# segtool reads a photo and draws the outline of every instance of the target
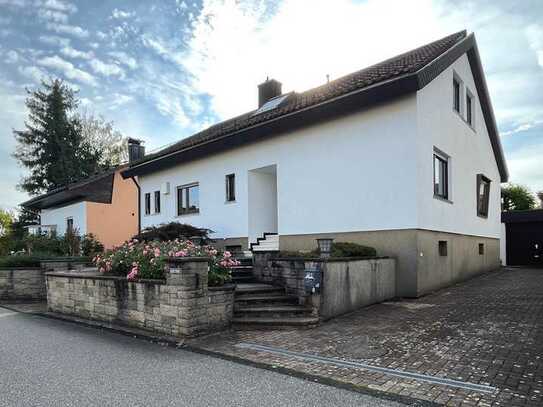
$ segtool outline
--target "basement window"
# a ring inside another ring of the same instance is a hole
[[[151,213],[151,194],[149,193],[145,193],[145,214],[148,215]]]
[[[479,255],[484,255],[485,248],[484,243],[479,243],[478,246]]]
[[[448,254],[448,242],[446,241],[438,241],[438,251],[440,256],[447,256]]]

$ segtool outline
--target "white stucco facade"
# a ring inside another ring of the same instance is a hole
[[[41,225],[48,225],[46,226],[56,225],[56,229],[57,235],[62,236],[66,233],[67,222],[68,218],[73,218],[73,227],[78,230],[80,236],[87,234],[87,219],[86,202],[78,202],[75,203],[59,207],[41,210],[40,214],[41,218]]]
[[[467,57],[464,55],[423,89],[409,96],[350,115],[178,166],[139,177],[143,209],[145,193],[162,190],[165,183],[170,183],[170,194],[161,193],[161,214],[142,215],[142,228],[167,222],[176,221],[214,230],[217,238],[249,237],[252,242],[258,234],[266,231],[288,235],[408,229],[423,229],[495,238],[500,237],[500,177],[489,139]],[[433,153],[435,147],[450,156],[450,202],[435,199],[433,193]],[[453,71],[475,97],[474,130],[452,109],[452,85]],[[176,215],[176,187],[199,182],[200,213],[181,216]],[[476,175],[480,173],[491,179],[489,214],[487,218],[477,217]],[[272,167],[275,172],[275,192],[270,194],[251,195],[249,189],[257,190],[265,184],[253,185],[251,179],[259,169]],[[236,202],[225,202],[225,175],[234,173],[236,178]],[[259,212],[268,217],[270,206],[276,210],[276,230],[264,230],[273,227],[271,217],[258,226],[254,214]],[[269,203],[275,193],[275,203]]]
[[[501,208],[500,197],[500,175],[491,145],[468,59],[465,54],[417,93],[417,114],[418,128],[416,161],[418,174],[417,190],[418,202],[418,228],[432,230],[496,238],[500,237]],[[433,163],[432,158],[434,147],[450,156],[449,165],[450,184],[449,189],[451,203],[435,199],[430,189],[433,181]],[[483,174],[491,180],[488,218],[477,216],[476,174]],[[453,100],[452,91],[453,75],[462,81],[461,94],[462,109],[460,116],[453,108]],[[466,88],[475,97],[473,129],[465,122],[466,115],[465,96]]]

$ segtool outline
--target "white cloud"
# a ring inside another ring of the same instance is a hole
[[[133,12],[129,12],[117,9],[118,8],[115,8],[112,13],[112,17],[116,19],[125,19],[133,17],[137,13]]]
[[[121,51],[114,51],[109,53],[109,55],[115,58],[118,63],[125,65],[131,69],[133,70],[138,68],[138,64],[136,60],[132,57],[126,53]]]
[[[507,162],[510,173],[510,182],[528,185],[533,191],[538,191],[543,190],[543,167],[541,164],[541,158],[543,155],[543,145],[539,144],[540,145],[531,145],[520,149],[511,153],[507,154]]]
[[[36,83],[41,83],[41,80],[47,78],[47,73],[43,70],[35,66],[24,66],[26,67],[19,66],[18,69],[19,73],[35,82]]]
[[[122,94],[118,93],[115,93],[108,99],[109,103],[109,109],[116,109],[134,100],[134,97],[130,95]]]
[[[94,53],[91,51],[86,52],[75,49],[69,46],[64,46],[60,51],[62,54],[68,57],[73,58],[90,59],[94,57]]]
[[[539,65],[543,68],[543,26],[532,24],[525,29],[525,33],[529,41],[531,49],[535,52]]]
[[[17,52],[15,50],[11,50],[6,53],[6,57],[5,62],[11,64],[11,63],[15,63],[19,60],[19,56]]]
[[[532,129],[533,128],[538,126],[541,124],[543,124],[543,120],[535,120],[527,123],[523,123],[508,131],[499,133],[502,136],[508,136],[519,133],[525,132]]]
[[[45,9],[39,9],[38,12],[38,17],[44,20],[52,21],[58,23],[67,23],[68,19],[68,17],[65,13],[57,11]]]
[[[38,37],[40,41],[49,45],[62,46],[67,47],[70,43],[70,39],[68,38],[64,38],[56,36],[44,35],[42,35]]]
[[[325,83],[327,73],[333,79],[451,33],[456,29],[438,19],[437,15],[441,10],[435,7],[430,0],[422,0],[414,8],[410,2],[400,2],[388,0],[372,0],[358,4],[347,0],[335,0],[332,8],[327,0],[312,0],[309,13],[307,3],[294,0],[285,0],[274,15],[262,3],[206,0],[194,24],[187,55],[176,53],[156,38],[148,38],[144,43],[165,58],[181,63],[194,77],[193,86],[197,92],[206,93],[212,96],[212,109],[221,117],[229,117],[256,107],[257,84],[261,83],[268,76],[276,78],[283,83],[285,91],[294,90],[301,91]]]
[[[43,5],[44,7],[55,10],[65,12],[71,13],[75,13],[78,9],[75,5],[71,3],[58,0],[47,0]]]
[[[77,68],[71,63],[56,55],[52,57],[47,57],[40,60],[38,62],[39,65],[59,71],[63,73],[68,79],[72,79],[80,82],[95,86],[96,82],[95,78],[90,74],[84,71]]]
[[[100,74],[104,76],[117,76],[124,79],[124,70],[115,64],[111,64],[105,63],[97,59],[90,60],[90,65],[94,72]]]
[[[46,26],[47,29],[59,33],[72,35],[79,38],[85,38],[89,35],[88,31],[78,26],[71,25],[65,24],[57,24],[47,23]]]

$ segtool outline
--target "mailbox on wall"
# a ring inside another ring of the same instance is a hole
[[[305,269],[304,284],[305,289],[306,293],[310,294],[315,293],[319,293],[321,286],[321,277],[322,273],[321,272],[320,263],[315,263]]]

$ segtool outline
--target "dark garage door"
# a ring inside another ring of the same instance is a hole
[[[506,252],[508,265],[520,265],[543,266],[543,222],[535,222],[506,223]]]

